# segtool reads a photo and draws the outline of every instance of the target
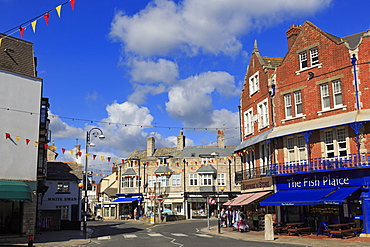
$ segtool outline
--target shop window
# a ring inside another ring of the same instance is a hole
[[[109,217],[109,209],[111,208],[107,207],[104,207],[103,210],[104,217]]]
[[[173,174],[172,177],[172,186],[180,186],[180,174]]]
[[[200,177],[201,182],[201,186],[212,186],[213,184],[213,175],[211,174],[201,174]]]
[[[111,207],[111,215],[109,216],[114,217],[115,217],[116,213],[116,208],[115,207]]]
[[[56,206],[57,209],[61,210],[61,220],[68,220],[69,218],[68,219],[69,211],[69,206]]]
[[[189,185],[192,186],[197,186],[198,184],[198,174],[189,174]]]
[[[217,176],[217,182],[218,186],[225,186],[226,184],[226,174],[224,173],[218,173]]]
[[[57,187],[57,193],[64,193],[69,192],[69,187],[70,183],[68,182],[58,182]]]

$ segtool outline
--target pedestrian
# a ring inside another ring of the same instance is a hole
[[[255,231],[259,231],[259,214],[257,208],[255,212],[254,211],[252,218],[253,216],[253,221],[254,229]]]
[[[135,206],[134,213],[134,220],[137,220],[137,208]]]

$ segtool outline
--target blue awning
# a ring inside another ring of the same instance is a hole
[[[138,200],[140,201],[140,198],[118,198],[113,201],[111,202],[114,203],[131,203]]]
[[[320,189],[313,189],[291,190],[285,190],[279,191],[264,200],[259,204],[262,206],[283,206],[306,205],[317,205],[321,199],[325,197],[331,193],[335,189],[331,188],[324,188]]]
[[[341,187],[334,191],[330,194],[324,198],[320,200],[320,204],[327,204],[336,205],[340,205],[344,202],[347,197],[356,191],[361,187],[358,186],[356,187]]]

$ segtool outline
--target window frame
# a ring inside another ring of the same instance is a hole
[[[226,173],[217,173],[217,185],[220,186],[225,186],[226,184]]]
[[[312,67],[319,64],[319,54],[318,47],[315,47],[309,50],[310,56],[311,67]]]
[[[256,93],[257,91],[258,93],[259,87],[259,71],[257,71],[257,72],[253,74],[253,75],[249,77],[249,95],[252,95]]]
[[[253,108],[251,108],[244,112],[244,135],[246,136],[254,133],[253,116]]]
[[[333,97],[334,107],[338,107],[343,106],[343,98],[341,86],[341,81],[338,79],[332,81],[332,85]],[[340,96],[340,103],[338,103],[337,96]]]
[[[288,118],[292,118],[293,116],[293,112],[291,100],[291,95],[292,94],[288,93],[284,95],[284,99],[285,111],[285,116],[288,120]],[[290,116],[289,114],[290,111]]]
[[[57,185],[57,191],[55,192],[60,193],[69,193],[70,191],[70,182],[66,182],[67,181],[63,182],[58,182]]]
[[[307,51],[304,51],[299,53],[300,69],[301,70],[308,68],[308,62]]]
[[[259,129],[261,129],[269,126],[269,116],[268,107],[268,103],[267,99],[266,99],[257,104],[257,109],[259,117],[258,121],[259,123]]]
[[[322,110],[326,110],[330,109],[330,96],[329,83],[325,82],[327,83],[320,84],[321,101],[322,109]]]
[[[196,173],[190,173],[189,176],[189,186],[198,186],[198,174]]]
[[[172,174],[172,186],[177,187],[181,186],[181,174]]]
[[[303,113],[302,97],[302,93],[301,90],[298,90],[293,92],[294,96],[295,111],[295,115],[297,116],[301,116]],[[300,113],[298,109],[300,108]]]
[[[200,186],[213,186],[213,174],[207,173],[202,173],[204,174],[200,174]]]

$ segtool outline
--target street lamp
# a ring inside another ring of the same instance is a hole
[[[83,226],[83,230],[84,238],[87,239],[87,221],[88,201],[88,192],[87,194],[88,176],[87,172],[88,170],[88,150],[89,146],[93,147],[96,145],[92,143],[91,144],[90,138],[91,134],[95,137],[99,137],[99,139],[103,139],[106,137],[103,135],[103,131],[99,128],[95,127],[88,131],[87,130],[86,137],[86,148],[85,167],[84,187],[84,209]]]
[[[220,204],[220,194],[218,191],[218,210],[217,208],[218,212],[218,232],[220,235],[221,231],[221,219]],[[222,195],[223,195],[223,192],[225,188],[222,186],[218,189],[220,190]]]

